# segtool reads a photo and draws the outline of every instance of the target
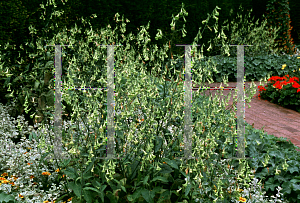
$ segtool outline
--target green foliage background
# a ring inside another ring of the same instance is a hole
[[[187,37],[183,40],[190,43],[196,34],[202,19],[206,19],[208,10],[212,10],[217,5],[221,8],[219,20],[220,24],[229,17],[229,12],[232,7],[236,11],[241,3],[246,11],[253,7],[253,15],[257,21],[266,10],[267,0],[216,0],[194,0],[172,1],[168,0],[160,1],[120,1],[114,0],[110,1],[98,0],[89,0],[85,1],[76,0],[66,2],[64,6],[62,1],[57,1],[58,8],[63,7],[65,12],[61,18],[55,20],[61,28],[64,25],[72,25],[76,20],[77,24],[82,15],[85,19],[95,12],[99,18],[90,21],[94,28],[99,28],[104,27],[110,23],[114,23],[113,21],[109,22],[109,19],[117,12],[132,20],[128,26],[127,33],[132,32],[136,34],[139,26],[147,24],[149,19],[151,22],[149,32],[152,39],[156,32],[156,28],[160,28],[163,32],[168,31],[170,37],[171,35],[168,25],[171,16],[179,9],[182,1],[186,6],[186,10],[190,13],[187,17],[188,24],[187,29]],[[0,4],[6,9],[1,9],[0,14],[5,23],[1,25],[1,29],[0,43],[6,42],[9,39],[15,42],[24,41],[30,37],[28,33],[28,27],[30,23],[34,23],[38,29],[42,29],[38,14],[39,9],[39,4],[47,2],[44,0],[40,1],[36,0],[30,1],[29,0],[21,1],[16,0],[14,1],[4,1]],[[298,19],[300,18],[299,9],[299,3],[295,0],[290,0],[291,16],[293,29],[292,36],[296,42],[300,42],[297,29],[299,33],[300,22]],[[203,33],[203,40],[209,39],[209,32]],[[163,41],[158,43],[164,44]]]

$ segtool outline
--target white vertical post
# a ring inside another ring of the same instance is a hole
[[[192,122],[191,117],[192,113],[191,109],[192,105],[191,101],[192,99],[192,85],[191,64],[191,46],[201,46],[199,45],[175,45],[178,46],[184,46],[185,48],[185,73],[184,90],[185,94],[184,98],[185,102],[185,108],[184,112],[185,118],[184,116],[185,121],[184,132],[184,159],[194,159],[199,157],[193,157],[191,156],[192,150],[192,145],[191,141],[192,137],[189,136],[192,135]],[[175,158],[179,159],[181,158],[177,157]]]
[[[114,99],[114,57],[114,46],[124,46],[122,45],[101,45],[104,46],[108,46],[107,51],[107,59],[108,63],[107,70],[108,79],[107,106],[108,110],[107,117],[107,136],[108,140],[107,149],[107,157],[99,157],[99,159],[117,159],[114,156],[114,136],[115,132],[114,127],[114,112],[115,114],[114,108],[115,104]],[[62,128],[62,114],[61,95],[62,97],[61,90],[62,82],[61,78],[62,74],[61,46],[71,46],[69,45],[46,45],[49,46],[55,46],[55,87],[54,92],[55,90],[55,110],[54,121],[55,125],[54,130],[55,131],[54,150],[55,159],[61,158],[66,159],[66,157],[62,156],[62,144],[61,140]],[[63,88],[66,89],[78,89],[76,88]],[[90,89],[99,89],[97,88],[87,88]],[[52,159],[51,155],[48,159]]]
[[[245,69],[244,68],[244,46],[254,46],[252,45],[229,45],[232,46],[237,46],[237,87],[231,89],[238,88],[237,112],[237,132],[236,141],[237,153],[237,157],[231,159],[242,159],[253,158],[251,157],[245,157],[245,144],[244,140],[245,128],[245,98],[244,100],[245,93],[244,86],[245,88],[244,77],[245,79],[244,73]],[[178,46],[187,46],[187,51],[185,48],[185,86],[184,84],[185,92],[185,117],[184,140],[184,155],[185,153],[184,159],[194,159],[198,157],[191,157],[191,150],[192,152],[191,144],[191,140],[189,135],[192,135],[191,108],[192,91],[191,84],[191,51],[190,49],[192,45],[175,45]],[[223,89],[221,88],[198,87],[201,89]],[[175,157],[178,159],[182,159],[181,157]],[[194,46],[200,46],[199,44]]]
[[[114,81],[114,46],[124,46],[122,45],[100,45],[103,46],[108,46],[107,49],[107,62],[108,60],[107,69],[108,84],[107,89],[108,87],[107,96],[107,142],[108,140],[107,148],[107,155],[108,156],[103,159],[118,159],[119,157],[117,158],[113,155],[115,154],[114,147],[114,134],[115,136],[114,122],[115,108],[114,110],[115,105],[114,98],[114,88],[115,90]]]

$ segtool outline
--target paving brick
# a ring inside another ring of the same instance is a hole
[[[254,123],[254,129],[260,129],[265,125],[264,132],[273,135],[277,137],[286,137],[291,140],[292,143],[299,147],[300,147],[300,134],[299,130],[300,117],[300,113],[290,109],[287,109],[283,107],[265,100],[261,100],[257,97],[259,93],[258,88],[257,89],[256,92],[250,103],[249,103],[251,107],[249,109],[247,103],[245,103],[245,121],[251,125]],[[221,98],[226,98],[230,91],[232,91],[233,95],[235,90],[227,90],[223,90],[223,96],[221,96],[221,93],[219,94]],[[206,84],[206,87],[219,87],[221,83],[213,83],[211,84]],[[228,82],[228,87],[236,87],[237,82]],[[226,107],[230,107],[233,102],[233,97],[232,95]],[[251,82],[245,82],[245,89],[250,87]],[[257,88],[260,82],[258,81],[254,81]],[[210,93],[215,92],[213,95],[216,95],[216,90],[210,90]],[[194,88],[200,86],[193,83]],[[209,96],[209,91],[206,91],[205,94]],[[261,83],[264,85],[267,83]],[[198,91],[195,88],[194,91]]]

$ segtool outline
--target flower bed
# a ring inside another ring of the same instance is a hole
[[[258,87],[260,92],[259,99],[263,99],[290,109],[300,112],[300,91],[299,78],[297,77],[291,77],[290,79],[289,75],[287,75],[283,77],[274,76],[267,80],[272,82],[265,86],[266,87],[260,86]]]

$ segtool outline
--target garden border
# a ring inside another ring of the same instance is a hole
[[[254,46],[252,45],[228,45],[231,46],[237,46],[237,87],[231,87],[225,88],[226,89],[238,89],[237,116],[237,133],[235,133],[236,137],[237,157],[230,159],[240,159],[253,158],[251,157],[245,157],[245,141],[243,145],[245,130],[245,102],[244,98],[245,92],[242,85],[242,81],[245,89],[244,62],[244,46]],[[124,46],[122,45],[99,45],[102,46],[107,46],[107,58],[108,64],[107,68],[108,78],[108,93],[107,97],[108,101],[108,120],[107,131],[108,137],[107,152],[107,157],[98,157],[98,159],[119,159],[119,157],[114,157],[114,133],[115,135],[114,126],[114,108],[115,104],[113,95],[114,89],[114,75],[112,70],[114,70],[113,63],[114,65],[114,46]],[[184,91],[189,89],[185,95],[185,115],[184,140],[185,146],[184,153],[185,157],[174,157],[177,159],[194,159],[198,157],[190,157],[191,151],[190,146],[192,145],[188,135],[192,133],[191,116],[192,83],[191,70],[191,46],[201,46],[199,45],[180,45],[176,44],[176,46],[182,46],[189,48],[185,50],[185,56],[187,56],[185,63],[185,80]],[[61,89],[62,83],[61,79],[62,73],[61,46],[72,46],[70,45],[46,45],[49,46],[55,46],[55,75],[56,81],[55,79],[56,93],[54,88],[56,103],[54,121],[55,119],[55,134],[57,135],[61,134],[62,123],[61,114],[62,116],[61,95]],[[63,158],[61,148],[62,148],[61,137],[57,136],[55,138],[55,144],[56,142],[54,153],[55,157]],[[223,87],[198,87],[201,89],[225,89]],[[62,88],[65,89],[73,89],[77,90],[94,89],[100,89],[98,88],[82,88]],[[242,107],[242,101],[244,105]]]

